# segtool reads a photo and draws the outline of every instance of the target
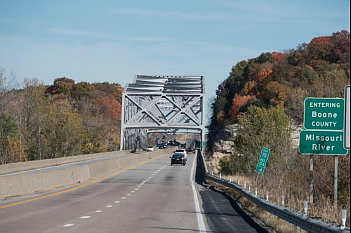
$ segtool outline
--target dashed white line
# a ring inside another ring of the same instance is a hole
[[[131,193],[135,193],[135,191],[138,191],[142,186],[143,185],[152,178],[159,172],[166,167],[167,167],[168,164],[157,171],[145,180],[136,188],[132,191],[131,192]],[[62,227],[64,227],[66,228],[74,226],[74,224],[67,224]],[[91,216],[82,216],[81,219],[87,219],[91,218]],[[94,212],[99,213],[103,212],[103,210],[97,210]],[[109,208],[113,207],[112,205],[108,205],[105,207]],[[123,200],[124,200],[127,198],[125,197],[120,198]],[[113,203],[120,203],[120,201],[116,201]],[[133,194],[127,194],[127,196],[131,196]],[[202,227],[200,226],[200,232]],[[203,225],[200,223],[199,223],[199,225]],[[198,215],[198,219],[199,221],[199,217]],[[197,212],[199,213],[198,210]]]
[[[197,194],[197,193],[194,181],[194,173],[196,161],[196,157],[195,157],[191,171],[190,180],[190,181],[192,188],[195,204],[195,209],[197,217],[198,227],[200,232],[206,232],[206,228],[204,222],[203,216],[201,212],[199,201]]]
[[[75,224],[67,224],[62,227],[71,227]]]
[[[131,196],[131,194],[127,194],[127,196]]]

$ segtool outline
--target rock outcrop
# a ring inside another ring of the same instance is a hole
[[[235,143],[234,142],[238,136],[238,131],[240,126],[237,124],[233,124],[235,125],[229,125],[227,126],[223,129],[218,132],[215,138],[215,141],[213,149],[216,152],[220,152],[226,154],[230,154],[234,152],[234,147]]]

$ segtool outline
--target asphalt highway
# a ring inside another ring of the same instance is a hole
[[[112,233],[147,233],[180,232],[230,232],[243,233],[262,232],[257,230],[245,218],[241,218],[234,208],[221,200],[227,200],[225,196],[195,183],[195,154],[188,154],[188,165],[170,165],[169,154],[153,160],[109,178],[92,184],[71,187],[67,192],[61,191],[55,192],[42,198],[23,197],[19,199],[8,200],[4,203],[0,203],[0,233],[6,233],[97,233],[101,232]],[[237,225],[234,229],[232,224]],[[215,224],[220,220],[219,224]]]

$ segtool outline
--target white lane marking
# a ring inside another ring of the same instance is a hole
[[[131,194],[127,194],[127,196],[131,196]]]
[[[120,203],[120,201],[116,201],[113,203],[117,203],[115,204]]]
[[[133,189],[136,191],[137,191],[140,189],[138,188]]]
[[[135,191],[131,191],[131,193],[135,193]]]
[[[94,212],[98,213],[101,213],[103,211],[101,210],[98,210]]]
[[[127,198],[125,197],[120,198],[123,200]]]
[[[75,224],[67,224],[62,227],[70,227],[74,225]]]
[[[83,219],[88,219],[92,217],[90,216],[83,216],[79,218]]]
[[[202,232],[206,232],[206,229],[202,213],[201,212],[199,201],[197,194],[197,192],[195,186],[194,179],[193,181],[194,176],[194,172],[196,161],[196,155],[195,157],[191,171],[190,180],[190,182],[192,186],[193,196],[194,194],[195,207],[198,223],[199,231]]]
[[[105,207],[110,208],[112,207],[112,205],[108,205]]]
[[[138,188],[141,188],[143,186],[139,185]]]

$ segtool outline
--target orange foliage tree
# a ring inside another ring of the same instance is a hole
[[[239,112],[241,107],[242,107],[250,101],[253,101],[257,98],[254,96],[248,96],[250,95],[243,96],[236,94],[235,95],[233,99],[232,105],[228,113],[230,122],[234,123],[233,122],[237,119],[236,118]]]
[[[121,119],[121,104],[116,100],[114,96],[110,95],[107,96],[96,98],[96,101],[99,107],[100,112],[105,116],[106,116],[113,120],[114,122],[119,123]]]

